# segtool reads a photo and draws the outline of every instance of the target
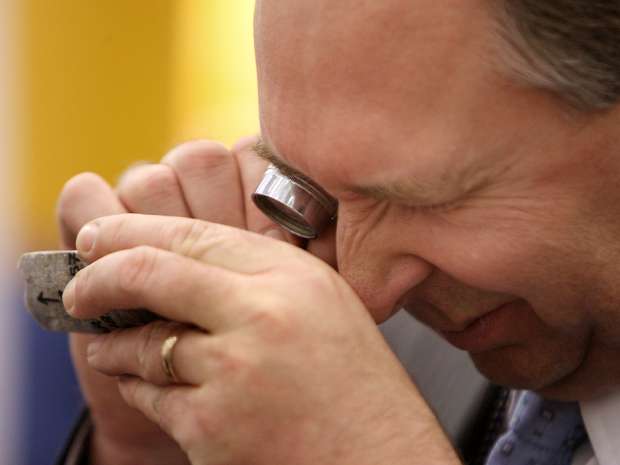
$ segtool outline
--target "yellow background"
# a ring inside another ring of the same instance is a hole
[[[24,129],[18,162],[21,166],[20,199],[25,243],[30,248],[49,248],[57,245],[54,211],[57,197],[65,181],[81,171],[95,171],[113,183],[125,167],[136,161],[158,161],[175,143],[194,138],[210,138],[232,144],[237,137],[258,132],[258,117],[252,35],[253,0],[24,0],[22,36]]]

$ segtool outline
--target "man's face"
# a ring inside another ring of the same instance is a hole
[[[400,306],[446,337],[449,342],[469,352],[480,370],[497,383],[538,390],[549,396],[568,399],[589,397],[620,382],[620,255],[620,159],[614,155],[616,114],[577,114],[546,92],[521,86],[502,72],[502,46],[488,1],[382,0],[293,0],[286,2],[258,0],[256,18],[256,40],[263,138],[282,159],[320,184],[339,201],[339,216],[334,237],[339,271],[355,289],[377,321],[385,321]]]

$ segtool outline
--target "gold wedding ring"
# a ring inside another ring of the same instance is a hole
[[[173,350],[178,340],[178,336],[169,336],[163,343],[161,349],[162,368],[165,375],[169,383],[178,383],[179,381],[175,373],[172,362]]]

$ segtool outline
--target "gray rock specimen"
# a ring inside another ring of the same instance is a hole
[[[62,293],[68,283],[80,270],[86,266],[75,251],[55,251],[53,252],[36,252],[24,254],[19,261],[18,267],[21,271],[26,281],[26,306],[35,319],[43,328],[54,331],[94,333],[105,333],[117,329],[143,325],[159,318],[149,310],[115,310],[96,319],[84,320],[75,319],[66,312],[62,302]]]

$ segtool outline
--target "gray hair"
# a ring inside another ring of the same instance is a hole
[[[579,108],[586,110],[607,109],[620,101],[620,0],[499,0],[502,9],[500,20],[502,35],[509,46],[507,60],[512,70],[527,83],[552,91]]]

